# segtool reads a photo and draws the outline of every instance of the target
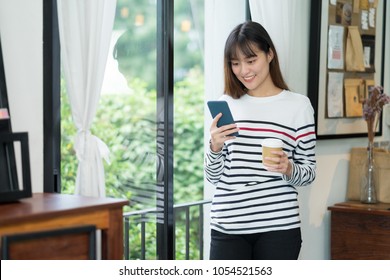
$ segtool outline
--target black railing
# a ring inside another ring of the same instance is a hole
[[[174,212],[175,220],[174,224],[175,230],[174,241],[174,247],[175,257],[177,249],[184,253],[184,257],[187,261],[195,256],[202,260],[204,255],[203,250],[204,245],[203,240],[203,236],[204,230],[203,226],[204,222],[204,205],[211,203],[211,200],[203,200],[199,201],[174,205]],[[154,224],[163,222],[161,210],[156,208],[127,212],[123,214],[124,222],[124,257],[127,261],[132,258],[146,260],[147,249],[146,242],[156,242],[156,240],[147,239],[147,224],[149,223]],[[176,240],[176,239],[181,234],[176,235],[176,230],[178,223],[184,223],[184,246],[180,245],[179,249]],[[191,244],[197,244],[197,252],[191,252]],[[131,234],[137,234],[141,235],[132,242]],[[138,252],[135,257],[131,257],[131,251],[136,251]],[[191,231],[198,233],[195,235],[191,235]]]

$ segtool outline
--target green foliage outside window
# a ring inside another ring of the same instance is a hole
[[[156,114],[156,43],[157,5],[156,1],[132,0],[118,0],[117,4],[113,35],[118,36],[113,52],[108,54],[117,61],[119,70],[125,78],[132,93],[127,94],[106,93],[101,96],[98,110],[91,129],[91,133],[102,139],[109,147],[111,165],[105,163],[106,195],[110,197],[125,198],[129,200],[129,206],[123,210],[126,212],[156,208],[156,193],[158,177],[156,170],[159,156],[156,150],[161,147],[156,144],[157,133]],[[203,65],[204,1],[176,1],[174,7],[174,156],[174,204],[203,200],[203,166],[204,88]],[[73,193],[78,163],[73,147],[73,139],[76,133],[64,87],[62,91],[61,110],[61,180],[63,193]],[[148,215],[146,227],[146,259],[156,259],[156,217]],[[185,243],[184,212],[177,212],[175,217],[176,229],[176,259],[185,259]],[[130,224],[129,239],[131,259],[141,258],[141,239],[140,232],[141,224],[133,219]],[[198,259],[199,230],[197,220],[199,213],[199,208],[191,208],[190,259]]]
[[[106,191],[107,196],[125,198],[132,202],[124,211],[130,211],[155,207],[155,193],[150,190],[155,190],[156,182],[156,92],[147,88],[146,84],[135,78],[130,85],[133,93],[127,94],[106,94],[101,96],[99,107],[92,128],[92,133],[102,139],[109,146],[111,165],[105,164]],[[193,68],[184,80],[175,83],[174,96],[174,203],[190,202],[203,199],[203,163],[204,81],[203,72],[197,68]],[[78,164],[73,147],[73,138],[76,132],[71,115],[67,95],[62,93],[62,111],[61,176],[63,193],[73,193]],[[155,248],[155,220],[148,225],[147,259],[154,258]],[[139,224],[134,224],[130,230],[130,243],[134,248],[131,258],[139,258]],[[184,249],[184,229],[180,226],[182,214],[178,214],[176,247]],[[198,230],[194,222],[191,232],[191,238],[190,251],[196,253],[198,240]],[[178,248],[176,259],[182,259],[185,252]],[[151,196],[145,198],[145,193]],[[200,213],[192,213],[196,216]],[[196,255],[190,257],[196,259]]]

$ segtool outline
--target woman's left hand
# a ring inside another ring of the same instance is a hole
[[[291,177],[292,173],[292,164],[289,160],[287,154],[282,151],[272,151],[271,153],[275,155],[275,157],[266,157],[265,160],[271,161],[274,163],[272,164],[268,164],[263,161],[263,165],[265,166],[267,170],[273,172],[277,172],[289,176],[287,177]]]

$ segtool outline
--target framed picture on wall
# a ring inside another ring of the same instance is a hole
[[[384,77],[385,24],[386,0],[311,0],[311,6],[308,89],[308,95],[315,111],[317,139],[324,139],[362,137],[367,137],[367,125],[362,116],[362,104],[368,93],[368,89],[373,85],[383,85]],[[382,119],[375,134],[382,135]]]
[[[7,95],[7,91],[1,44],[1,39],[0,41],[0,203],[6,202],[5,203],[32,196],[31,186],[29,153],[28,140],[28,136],[27,132],[16,133],[12,133],[8,99]]]
[[[12,133],[0,132],[0,203],[6,203],[18,200],[24,198],[32,197],[29,150],[28,137],[28,132]]]
[[[3,60],[1,42],[1,38],[0,40],[0,133],[3,132],[10,132],[11,130],[11,126],[9,110],[7,91],[4,66]]]

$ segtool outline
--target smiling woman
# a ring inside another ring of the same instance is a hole
[[[309,99],[302,95],[289,91],[281,73],[277,53],[270,37],[261,24],[251,21],[247,21],[236,26],[226,40],[224,61],[225,83],[225,92],[220,98],[228,103],[240,132],[237,137],[225,137],[234,131],[230,125],[217,126],[220,115],[215,116],[210,128],[210,144],[206,152],[205,169],[206,178],[216,187],[211,208],[211,241],[210,258],[230,260],[265,259],[297,259],[301,249],[301,238],[298,196],[297,187],[311,184],[316,176],[314,117]],[[267,138],[279,139],[283,144],[282,150],[272,152],[272,156],[266,157],[262,149],[263,141]]]

